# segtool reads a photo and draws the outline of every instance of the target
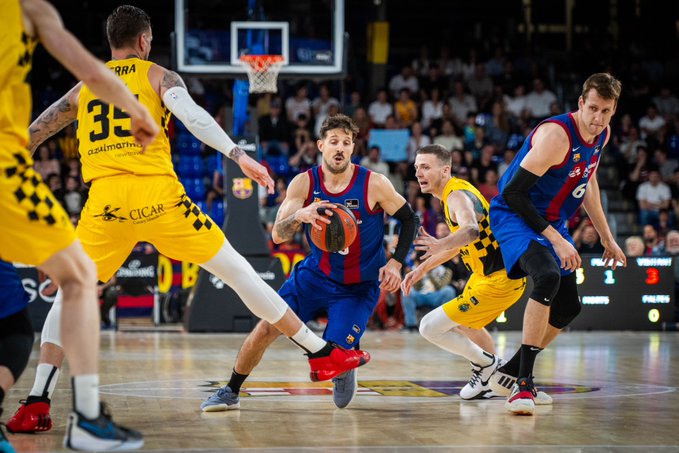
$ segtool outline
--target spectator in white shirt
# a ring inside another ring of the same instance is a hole
[[[557,101],[556,95],[545,87],[544,81],[539,77],[534,79],[533,84],[533,91],[527,94],[526,99],[526,107],[530,112],[530,116],[534,121],[539,121],[550,116],[550,107],[553,102]]]
[[[308,92],[306,87],[304,84],[300,84],[297,89],[295,96],[288,97],[285,104],[288,120],[293,123],[295,123],[300,115],[306,115],[307,118],[311,118],[311,103],[308,97]]]
[[[662,182],[660,172],[656,167],[649,170],[648,181],[643,183],[638,187],[636,197],[639,203],[639,220],[641,225],[657,225],[659,216],[660,209],[669,209],[671,200],[671,192],[670,188],[666,183]]]
[[[466,93],[464,83],[458,80],[454,82],[453,89],[454,95],[448,100],[455,118],[455,122],[458,127],[462,127],[466,119],[469,112],[477,112],[477,104],[475,98],[471,95]]]
[[[402,66],[401,73],[394,76],[390,79],[389,88],[393,97],[397,97],[403,88],[407,88],[412,93],[418,93],[419,89],[419,83],[413,72],[413,69],[409,66]]]
[[[377,96],[377,100],[372,102],[369,106],[368,111],[371,120],[375,128],[384,128],[387,118],[394,113],[392,104],[388,102],[388,95],[386,89],[379,89]]]
[[[639,127],[641,131],[641,138],[650,144],[652,142],[658,143],[662,141],[666,124],[666,122],[664,118],[658,114],[658,109],[654,104],[650,104],[647,108],[647,113],[639,121]]]

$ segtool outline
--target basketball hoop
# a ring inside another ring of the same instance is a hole
[[[244,55],[239,58],[241,63],[246,69],[249,81],[249,93],[277,93],[277,77],[284,61],[283,55]]]

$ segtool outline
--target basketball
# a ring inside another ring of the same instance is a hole
[[[310,235],[313,243],[322,250],[333,253],[340,251],[350,246],[356,238],[358,230],[358,224],[356,219],[352,212],[345,206],[337,204],[335,208],[327,209],[333,212],[332,216],[323,215],[330,220],[329,224],[322,222],[317,223],[322,227],[320,231],[312,226]]]

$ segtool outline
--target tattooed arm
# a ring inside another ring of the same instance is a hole
[[[33,154],[38,146],[46,140],[61,130],[66,126],[76,120],[78,107],[78,97],[82,85],[82,81],[73,88],[39,115],[29,127],[30,140],[29,149]]]
[[[291,240],[296,232],[303,223],[307,223],[311,224],[313,228],[322,229],[317,223],[318,220],[329,224],[330,221],[317,212],[319,208],[330,208],[336,206],[327,202],[313,203],[305,207],[303,207],[309,192],[310,180],[309,176],[306,172],[297,175],[290,183],[287,189],[285,198],[278,211],[272,233],[272,240],[277,244]]]
[[[187,128],[193,135],[204,143],[220,152],[233,160],[238,164],[245,175],[267,188],[269,193],[274,193],[274,182],[265,167],[244,153],[217,123],[212,116],[196,103],[190,96],[182,79],[178,74],[154,64],[149,71],[149,79],[152,86],[156,87],[158,93],[164,104]]]

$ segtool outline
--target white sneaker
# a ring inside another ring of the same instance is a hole
[[[501,365],[501,359],[495,355],[489,354],[484,351],[484,354],[493,360],[491,364],[484,367],[474,363],[470,362],[472,370],[472,376],[468,383],[462,388],[459,394],[462,399],[469,400],[481,398],[490,391],[489,381],[491,377]]]

